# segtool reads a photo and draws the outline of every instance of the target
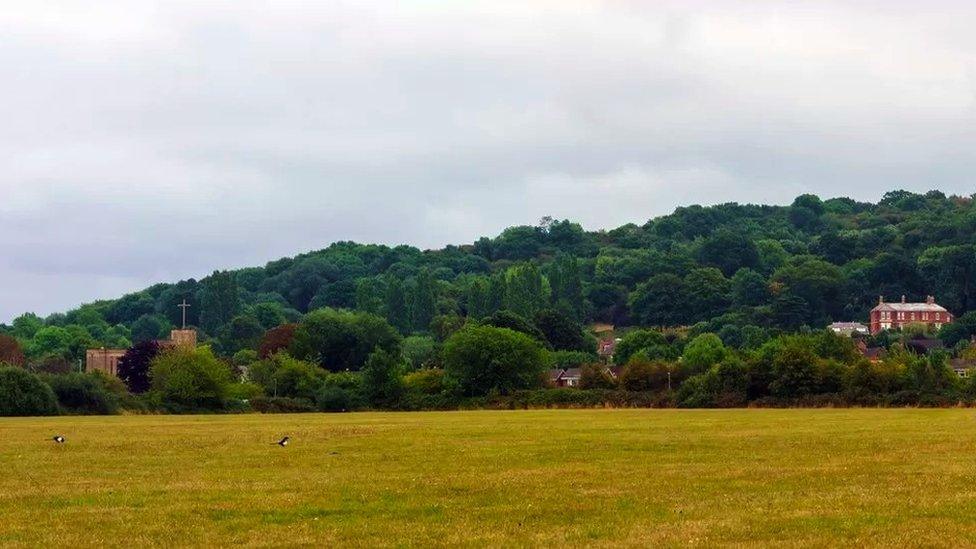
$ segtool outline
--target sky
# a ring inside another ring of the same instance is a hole
[[[682,205],[730,202],[787,204],[803,192],[876,201],[889,189],[976,193],[976,8],[969,2],[597,1],[308,1],[85,1],[3,0],[0,21],[0,323],[28,310],[43,315],[143,288],[153,283],[203,276],[217,269],[251,266],[347,240],[436,248],[448,243],[468,243],[516,224],[534,224],[543,216],[572,219],[592,230],[645,221]]]

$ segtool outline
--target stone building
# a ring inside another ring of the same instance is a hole
[[[119,360],[126,353],[127,349],[111,349],[102,348],[98,349],[88,349],[86,352],[86,372],[100,371],[112,376],[117,376],[117,365]]]
[[[117,375],[117,367],[119,359],[126,353],[127,349],[112,349],[101,348],[87,350],[85,372],[100,371],[113,376]],[[172,329],[169,340],[160,340],[156,342],[163,348],[195,348],[197,344],[197,332],[192,329]]]

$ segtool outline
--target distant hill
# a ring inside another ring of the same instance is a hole
[[[680,207],[672,214],[606,231],[588,232],[572,221],[545,219],[537,225],[510,227],[494,238],[484,237],[474,243],[435,250],[338,242],[325,249],[236,271],[218,272],[204,279],[159,284],[115,300],[101,301],[43,319],[26,314],[0,330],[18,338],[30,355],[56,353],[75,360],[86,346],[119,346],[161,336],[181,321],[180,302],[190,303],[187,320],[227,354],[244,347],[265,329],[299,319],[306,311],[322,307],[359,309],[384,316],[404,334],[437,330],[461,317],[482,317],[504,308],[529,318],[545,309],[555,309],[580,322],[665,326],[703,324],[702,330],[733,330],[747,326],[791,330],[806,325],[818,328],[833,320],[863,320],[880,295],[921,301],[929,294],[958,316],[976,306],[976,211],[971,197],[946,196],[937,190],[922,194],[893,190],[875,204],[802,195],[788,207],[734,204]]]

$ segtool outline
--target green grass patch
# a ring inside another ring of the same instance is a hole
[[[408,546],[455,545],[698,545],[778,544],[799,545],[972,545],[976,538],[976,411],[967,409],[764,410],[568,410],[274,415],[61,417],[0,419],[0,544],[31,546],[231,545]],[[57,432],[69,438],[66,445],[56,445],[48,439]],[[286,434],[293,443],[284,449],[272,443]]]

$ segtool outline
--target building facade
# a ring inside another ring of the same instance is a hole
[[[126,349],[113,349],[101,348],[99,349],[88,349],[86,352],[86,372],[100,371],[111,376],[116,376],[118,362],[126,353]]]
[[[944,325],[953,322],[954,318],[948,310],[936,303],[933,296],[928,296],[925,302],[918,303],[906,302],[904,295],[901,302],[891,303],[884,302],[883,297],[879,297],[879,304],[870,312],[870,330],[873,335],[885,330],[900,329],[909,324],[925,324],[936,331]]]
[[[85,372],[100,371],[116,377],[118,361],[126,354],[127,349],[112,349],[101,348],[97,349],[87,349]],[[172,330],[169,340],[161,340],[157,342],[162,348],[195,348],[197,344],[197,331],[190,329]]]

